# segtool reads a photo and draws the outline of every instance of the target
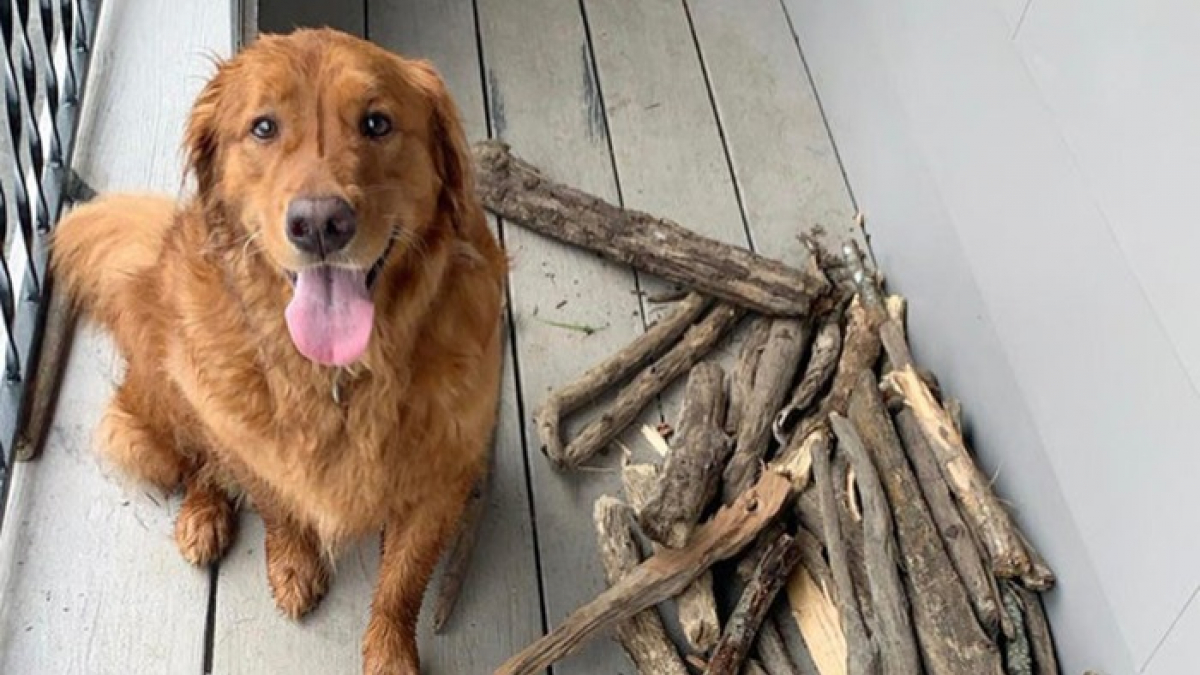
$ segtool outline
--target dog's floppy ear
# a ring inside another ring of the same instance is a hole
[[[219,149],[218,136],[218,118],[220,111],[220,102],[224,94],[226,75],[224,65],[219,65],[217,74],[208,81],[192,106],[187,123],[184,140],[186,159],[186,172],[196,177],[200,199],[207,201],[215,186],[217,178],[217,157]]]
[[[409,61],[417,72],[416,85],[430,100],[432,118],[430,122],[431,140],[435,166],[442,184],[439,206],[450,213],[455,228],[461,232],[473,215],[474,207],[474,175],[471,155],[458,110],[443,81],[431,65],[424,61]]]

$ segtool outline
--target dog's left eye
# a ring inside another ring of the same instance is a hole
[[[361,133],[366,137],[374,139],[381,138],[389,134],[392,129],[392,122],[387,116],[381,113],[368,113],[363,119],[360,125]]]

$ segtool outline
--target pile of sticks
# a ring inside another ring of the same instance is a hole
[[[535,674],[598,634],[613,634],[643,675],[732,674],[1047,675],[1059,672],[1039,594],[1051,588],[1055,577],[1012,520],[964,443],[960,405],[941,394],[935,377],[914,363],[906,338],[904,298],[887,294],[853,243],[836,257],[814,249],[813,264],[800,270],[702,237],[672,222],[625,210],[547,179],[500,144],[476,146],[478,192],[488,210],[507,220],[620,261],[691,289],[670,314],[613,356],[554,392],[534,414],[546,458],[564,470],[579,467],[618,438],[674,381],[685,381],[682,409],[668,434],[644,427],[647,437],[664,452],[661,463],[623,464],[624,494],[600,498],[593,516],[609,589],[495,671],[498,675]],[[709,356],[718,343],[740,332],[740,352],[728,371]],[[580,431],[565,439],[566,419],[616,391]],[[671,598],[679,630],[668,633],[662,616]],[[844,283],[831,283],[834,268],[847,272]]]

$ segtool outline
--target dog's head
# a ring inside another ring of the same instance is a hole
[[[429,235],[430,228],[460,228],[468,217],[472,192],[470,159],[456,109],[437,73],[425,62],[404,59],[362,40],[330,30],[302,30],[286,36],[265,36],[223,65],[204,88],[192,110],[185,137],[188,167],[197,181],[201,201],[230,215],[295,289],[285,314],[293,340],[302,353],[321,364],[342,365],[355,361],[365,351],[373,323],[374,283],[383,271]]]

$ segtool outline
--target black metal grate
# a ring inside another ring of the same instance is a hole
[[[13,450],[27,401],[29,376],[35,368],[46,311],[46,282],[49,235],[70,195],[70,165],[99,4],[99,0],[0,0],[0,27],[4,43],[3,71],[5,134],[0,133],[0,219],[0,237],[3,247],[0,257],[0,330],[0,351],[3,355],[3,377],[0,381],[0,485],[6,484],[13,457]]]

